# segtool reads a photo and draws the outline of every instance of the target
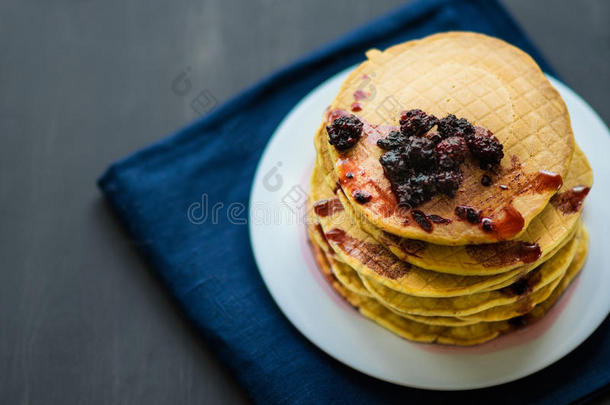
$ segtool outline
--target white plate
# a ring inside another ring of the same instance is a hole
[[[279,307],[296,328],[321,349],[338,360],[368,375],[397,384],[427,389],[456,390],[486,387],[508,382],[531,374],[557,361],[582,343],[602,322],[610,310],[610,256],[607,249],[610,244],[607,210],[610,186],[610,133],[596,113],[576,94],[562,83],[550,78],[568,106],[576,139],[588,157],[594,170],[595,184],[586,201],[585,220],[590,236],[590,249],[586,265],[581,275],[547,316],[534,325],[479,346],[465,348],[413,343],[402,339],[363,317],[343,301],[326,283],[317,269],[307,245],[304,224],[304,207],[310,173],[315,157],[312,139],[325,110],[337,93],[341,83],[348,74],[349,69],[336,75],[315,89],[292,110],[278,127],[267,146],[258,167],[250,199],[250,234],[255,258],[266,285]]]

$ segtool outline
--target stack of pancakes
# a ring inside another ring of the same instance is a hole
[[[386,51],[370,50],[366,60],[347,77],[315,135],[316,161],[311,180],[308,230],[318,264],[336,290],[365,316],[403,337],[415,341],[463,345],[482,343],[543,317],[582,268],[587,253],[587,234],[580,219],[583,201],[594,180],[587,159],[575,143],[565,103],[528,54],[502,41],[479,34],[455,32],[440,34],[390,47]],[[462,163],[463,180],[454,198],[441,194],[416,207],[401,207],[378,159],[384,151],[375,144],[397,126],[401,110],[420,109],[437,117],[453,114],[491,131],[503,145],[504,157],[497,168],[484,170],[471,162]],[[328,143],[327,127],[339,112],[355,114],[364,124],[361,138],[351,149],[340,151]],[[457,215],[455,207],[473,207],[492,225],[486,227]],[[490,175],[493,184],[482,185],[482,175]],[[363,194],[370,198],[356,198]]]

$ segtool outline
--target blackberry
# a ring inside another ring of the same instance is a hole
[[[436,188],[437,192],[447,195],[449,197],[454,197],[456,192],[461,184],[463,177],[462,173],[460,169],[449,171],[444,171],[440,172],[435,175]]]
[[[435,193],[436,183],[434,176],[421,173],[410,176],[406,181],[395,185],[394,190],[398,197],[398,205],[402,207],[413,208],[431,199]]]
[[[453,136],[459,136],[465,138],[467,138],[473,135],[475,131],[473,126],[464,118],[458,119],[454,114],[449,114],[449,115],[441,119],[438,124],[438,130],[440,134],[443,138],[447,138]]]
[[[343,152],[354,146],[360,138],[362,133],[363,124],[355,115],[347,115],[335,119],[331,125],[326,127],[329,137],[329,143],[335,147],[338,151]]]
[[[481,222],[482,230],[489,233],[494,231],[494,225],[493,221],[489,218],[482,218]]]
[[[424,202],[424,197],[423,199],[422,193],[417,190],[408,183],[395,183],[392,185],[393,190],[396,195],[398,202],[398,206],[403,207],[410,208],[415,207],[419,205]]]
[[[423,190],[427,194],[431,194],[435,192],[436,186],[436,177],[432,174],[418,173],[413,175],[409,178],[409,182],[413,185]]]
[[[441,142],[443,138],[441,136],[438,132],[430,132],[426,134],[425,137],[432,141],[435,144],[437,144]]]
[[[411,213],[412,217],[415,221],[421,228],[427,232],[431,232],[433,228],[433,226],[426,214],[419,210],[412,210]]]
[[[440,216],[435,214],[426,215],[428,216],[426,217],[432,222],[438,224],[446,224],[451,223],[451,220]]]
[[[352,195],[353,197],[358,203],[363,204],[367,203],[372,199],[372,195],[369,193],[365,191],[359,190],[355,190]]]
[[[382,154],[379,160],[398,200],[399,207],[413,208],[432,199],[437,194],[443,194],[449,197],[454,197],[463,179],[463,174],[460,167],[469,154],[476,158],[483,168],[489,168],[493,165],[499,163],[503,156],[502,146],[492,133],[480,127],[475,127],[465,119],[450,114],[440,120],[434,116],[418,109],[401,112],[400,121],[400,131],[394,129],[383,139],[377,140],[377,145],[386,152]],[[481,211],[465,206],[457,206],[455,212],[457,216],[474,224],[481,223]],[[431,220],[416,213],[414,219],[425,229]],[[484,220],[480,225],[488,232],[493,231],[493,223]],[[484,175],[481,180],[482,185],[492,185],[491,176]],[[438,126],[438,132],[429,132],[434,126]]]
[[[421,171],[433,168],[436,162],[435,147],[434,143],[430,140],[424,137],[415,137],[408,139],[405,145],[384,153],[380,158],[380,162],[387,177],[392,181],[400,181],[412,172],[412,168]]]
[[[400,148],[400,149],[388,151],[382,155],[379,160],[384,170],[386,177],[392,182],[399,182],[406,178],[411,172],[404,155],[404,148]]]
[[[455,209],[455,213],[459,218],[464,219],[471,223],[475,224],[479,222],[480,220],[481,211],[468,206],[457,206]]]
[[[466,218],[469,222],[475,224],[479,222],[481,213],[479,210],[469,209],[467,211]]]
[[[400,132],[395,130],[390,132],[388,136],[377,141],[377,145],[382,149],[387,150],[391,150],[395,149],[399,147],[405,143],[408,138]]]
[[[456,168],[465,160],[468,153],[468,147],[465,140],[461,137],[457,136],[453,136],[445,139],[436,145],[436,154],[437,152],[439,166],[444,169],[449,169]]]
[[[413,109],[401,112],[400,121],[400,130],[406,137],[423,135],[433,127],[438,124],[438,119],[433,115],[429,115],[419,109]]]
[[[433,141],[425,137],[413,137],[409,138],[404,148],[405,153],[405,157],[409,166],[416,169],[429,168],[435,165],[437,161],[435,151],[435,145]]]
[[[478,126],[473,136],[469,137],[466,141],[473,156],[479,161],[481,168],[486,169],[499,163],[504,156],[503,150],[503,146],[495,136],[488,130]]]

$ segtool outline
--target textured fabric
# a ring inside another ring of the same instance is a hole
[[[378,381],[352,370],[327,356],[310,343],[285,319],[267,292],[253,260],[247,226],[232,224],[221,217],[219,223],[199,225],[189,222],[186,217],[187,207],[207,192],[209,207],[218,202],[240,202],[247,205],[255,168],[266,142],[280,121],[299,100],[329,76],[362,60],[364,51],[371,47],[383,48],[396,43],[446,30],[472,30],[499,37],[521,48],[534,57],[547,73],[553,71],[503,9],[494,1],[448,1],[433,0],[411,3],[352,32],[256,84],[198,121],[164,140],[112,165],[99,181],[99,185],[114,210],[143,251],[153,268],[210,345],[226,364],[251,397],[257,403],[348,403],[439,402],[453,400],[512,402],[530,400],[541,403],[565,403],[590,394],[610,381],[610,345],[606,345],[610,332],[608,321],[583,345],[560,362],[526,379],[490,389],[450,393],[405,388]],[[236,148],[223,144],[229,136]]]

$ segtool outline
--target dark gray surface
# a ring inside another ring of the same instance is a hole
[[[245,403],[244,394],[184,320],[103,203],[94,181],[110,163],[197,118],[189,102],[205,89],[220,103],[255,80],[356,26],[398,5],[402,1],[338,1],[224,0],[168,2],[158,0],[56,1],[42,0],[3,0],[0,4],[0,362],[0,403]],[[505,2],[569,85],[589,101],[606,122],[610,122],[610,57],[610,2],[605,0],[563,1],[512,0]],[[188,92],[172,90],[172,81],[186,68],[192,87]]]

